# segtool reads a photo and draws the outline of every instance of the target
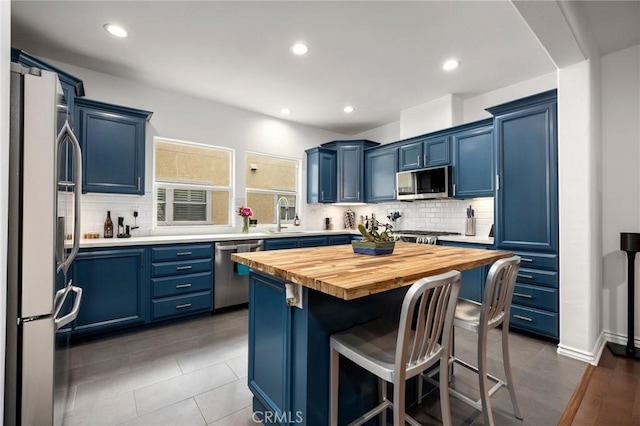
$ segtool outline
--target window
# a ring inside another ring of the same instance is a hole
[[[158,226],[207,225],[217,225],[230,226],[231,177],[233,160],[233,150],[224,148],[194,143],[155,138],[154,143],[155,164],[154,173],[156,212],[156,221]]]
[[[281,222],[292,222],[297,212],[299,179],[300,160],[258,153],[246,153],[246,205],[252,208],[254,214],[253,219],[258,219],[258,224],[275,224],[277,216],[280,215]]]

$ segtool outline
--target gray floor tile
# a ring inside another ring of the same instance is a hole
[[[180,376],[182,373],[175,360],[170,360],[160,364],[155,364],[139,368],[84,384],[78,385],[75,401],[75,407],[77,408],[86,406],[102,399],[112,397],[127,392],[174,377]]]
[[[226,361],[227,364],[236,375],[239,378],[246,378],[248,374],[248,355],[244,355],[239,357],[230,359]]]
[[[124,426],[201,426],[206,424],[193,398],[185,400],[126,422],[120,424]]]
[[[254,426],[262,424],[253,420],[253,412],[251,406],[241,410],[221,419],[209,424],[215,426]]]
[[[114,425],[137,417],[135,402],[132,391],[109,398],[105,398],[86,405],[84,407],[72,410],[65,413],[64,426],[85,426],[90,425],[94,426],[103,425]]]
[[[252,395],[245,380],[240,379],[225,385],[216,388],[195,397],[196,402],[208,424],[229,415],[244,408],[251,406],[252,402]]]
[[[212,366],[157,383],[138,389],[134,392],[137,408],[139,414],[145,414],[173,404],[177,402],[200,394],[223,385],[237,380],[236,376],[225,363],[221,363]]]
[[[177,361],[181,369],[185,373],[201,369],[207,366],[233,359],[247,354],[247,335],[238,333],[233,330],[227,333],[218,335],[216,339],[208,342],[203,342],[203,346],[197,349],[177,357]]]

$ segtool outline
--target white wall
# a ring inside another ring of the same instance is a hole
[[[11,25],[10,14],[10,2],[2,0],[0,4],[0,363],[0,401],[4,401],[4,373],[6,317],[6,268],[7,250],[8,194],[8,168],[9,134],[9,100],[10,86],[9,82],[10,70],[10,29]],[[0,402],[0,420],[4,417],[4,404]]]
[[[47,60],[51,63],[83,80],[87,98],[152,111],[153,115],[147,127],[145,188],[145,196],[110,195],[90,194],[83,196],[83,219],[82,232],[101,232],[107,210],[112,210],[112,216],[124,216],[126,223],[133,223],[131,212],[134,206],[140,207],[140,230],[136,231],[139,236],[148,233],[152,224],[153,137],[156,136],[235,148],[235,205],[244,204],[245,176],[245,152],[250,151],[282,155],[303,160],[302,181],[302,212],[301,217],[303,224],[316,222],[306,220],[306,171],[304,150],[335,139],[347,139],[344,135],[269,117],[244,110],[154,87],[130,80],[59,62]],[[238,232],[242,222],[233,214]],[[217,232],[228,232],[233,229],[217,229]],[[181,228],[181,233],[190,231]]]
[[[607,339],[626,343],[627,329],[627,258],[625,252],[620,251],[620,232],[640,232],[640,44],[602,57],[602,169],[603,193],[602,212],[603,218],[602,237],[603,281],[602,294],[604,330],[609,333]],[[636,314],[635,323],[636,345],[640,345],[640,316]],[[636,258],[636,283],[640,282],[640,261]],[[636,291],[636,312],[640,312],[640,292]]]
[[[443,97],[407,109],[400,112],[400,139],[404,139],[452,127],[462,123],[463,115],[462,109],[464,105],[458,96],[449,94]]]

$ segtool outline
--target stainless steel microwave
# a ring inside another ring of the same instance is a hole
[[[399,172],[396,175],[397,200],[416,200],[442,198],[446,198],[450,197],[450,187],[452,183],[450,166],[440,166],[416,170]]]

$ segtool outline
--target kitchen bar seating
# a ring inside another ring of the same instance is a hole
[[[490,397],[503,386],[508,389],[516,418],[522,419],[516,398],[510,364],[508,340],[509,336],[509,322],[510,308],[516,280],[520,264],[520,257],[514,256],[498,260],[492,266],[489,271],[485,288],[484,303],[480,304],[464,299],[460,299],[457,304],[454,321],[455,326],[478,334],[477,354],[478,366],[476,367],[454,357],[452,361],[478,373],[481,399],[475,402],[451,387],[450,391],[452,395],[482,411],[485,425],[494,425],[490,401]],[[488,374],[487,367],[487,339],[488,331],[496,327],[502,323],[502,353],[506,382]],[[488,378],[496,384],[490,390]]]
[[[450,272],[416,281],[404,296],[399,323],[383,320],[375,320],[332,335],[330,339],[330,426],[337,426],[338,422],[339,358],[341,354],[378,377],[379,400],[380,404],[354,421],[351,425],[359,425],[380,414],[380,424],[386,424],[386,408],[393,408],[393,424],[397,426],[407,423],[420,426],[418,422],[405,414],[405,387],[407,379],[417,376],[439,361],[441,365],[448,365],[449,359],[453,318],[460,287],[460,271]],[[440,393],[443,424],[451,425],[451,418],[447,375],[443,375],[440,381]],[[387,382],[394,385],[393,403],[386,398]],[[414,318],[418,320],[412,330],[412,323]]]

